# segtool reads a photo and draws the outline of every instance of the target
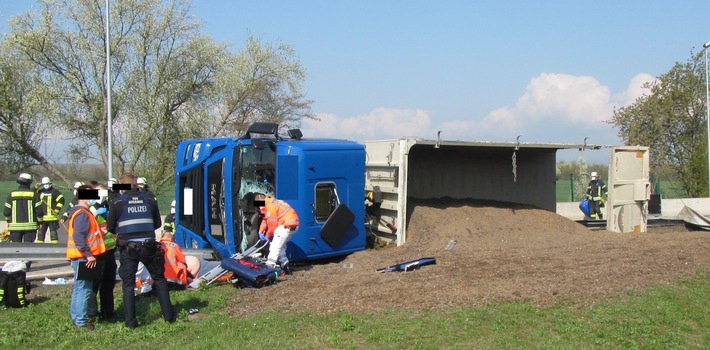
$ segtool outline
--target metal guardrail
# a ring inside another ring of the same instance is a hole
[[[9,261],[13,260],[30,261],[66,261],[66,243],[0,243],[0,261]],[[182,249],[185,255],[191,255],[203,258],[207,260],[214,260],[213,250],[209,249]]]

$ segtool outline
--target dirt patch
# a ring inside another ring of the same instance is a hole
[[[240,316],[269,311],[304,311],[326,313],[341,311],[356,312],[373,312],[392,308],[418,310],[434,310],[466,306],[479,306],[494,302],[527,301],[540,305],[548,305],[561,301],[571,301],[582,305],[620,295],[625,291],[654,285],[670,283],[695,276],[697,272],[710,270],[710,232],[690,231],[683,226],[651,228],[648,233],[614,233],[603,230],[593,230],[554,213],[521,205],[459,200],[417,200],[409,203],[413,206],[406,244],[358,252],[341,259],[296,267],[293,275],[284,277],[279,283],[260,289],[247,289],[235,294],[229,313]],[[394,272],[376,273],[376,269],[424,257],[435,257],[438,263],[410,272]],[[451,240],[457,241],[452,250],[444,250]]]
[[[327,313],[342,311],[353,312],[376,312],[392,308],[416,311],[480,306],[494,302],[527,301],[542,306],[564,301],[585,305],[622,295],[627,291],[694,277],[698,271],[710,271],[710,232],[689,230],[682,226],[651,227],[648,233],[622,234],[588,228],[564,217],[544,210],[506,203],[452,200],[410,201],[412,206],[407,243],[401,247],[391,246],[358,252],[339,259],[297,266],[293,275],[283,277],[279,283],[259,289],[244,289],[234,293],[228,312],[233,315],[246,316],[268,311]],[[393,272],[377,273],[377,269],[424,257],[435,257],[438,263],[410,272]],[[36,280],[29,300],[42,300],[60,292],[50,286],[43,286]],[[457,241],[452,250],[444,250],[451,240]],[[120,301],[120,289],[118,285],[115,294]]]

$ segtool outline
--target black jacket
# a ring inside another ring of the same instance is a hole
[[[11,231],[25,231],[36,230],[38,226],[37,218],[44,215],[41,205],[43,203],[36,201],[35,191],[28,185],[20,185],[17,189],[11,192],[8,196],[5,204],[4,215],[8,223],[8,229]]]

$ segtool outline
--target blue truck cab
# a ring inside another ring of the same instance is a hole
[[[261,219],[254,204],[254,194],[263,193],[286,201],[299,215],[300,227],[287,246],[288,259],[295,262],[343,255],[365,249],[366,239],[364,219],[365,157],[364,146],[352,141],[328,139],[305,139],[298,129],[288,130],[288,136],[278,135],[278,124],[255,123],[239,138],[212,138],[185,140],[178,145],[176,159],[176,217],[175,240],[182,248],[212,248],[217,259],[240,253],[258,242],[258,229]]]

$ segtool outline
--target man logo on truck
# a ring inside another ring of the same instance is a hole
[[[210,193],[211,219],[216,220],[220,219],[219,215],[218,198],[218,194],[217,185],[215,184],[211,184]]]

